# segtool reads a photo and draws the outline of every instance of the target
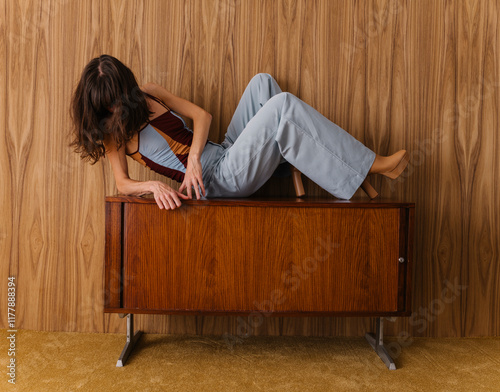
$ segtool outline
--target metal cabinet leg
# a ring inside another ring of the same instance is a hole
[[[127,338],[126,343],[118,360],[116,366],[119,367],[123,367],[129,356],[135,344],[138,340],[142,334],[142,331],[136,331],[134,335],[133,314],[127,314]]]
[[[366,333],[365,336],[368,342],[385,364],[389,370],[397,370],[394,362],[390,355],[386,349],[383,342],[383,318],[379,317],[376,321],[376,334],[370,333]]]

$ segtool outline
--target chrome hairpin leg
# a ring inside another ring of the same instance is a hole
[[[142,331],[136,331],[134,335],[133,314],[127,314],[127,338],[126,343],[118,360],[116,366],[119,367],[123,367],[129,356],[135,344],[138,340],[142,334]],[[124,316],[120,314],[120,318]]]
[[[370,333],[366,333],[365,337],[368,342],[385,364],[389,370],[396,370],[395,364],[393,360],[386,349],[383,342],[383,318],[380,317],[376,319],[376,334]]]

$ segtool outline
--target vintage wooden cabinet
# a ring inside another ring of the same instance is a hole
[[[174,210],[160,210],[153,199],[121,196],[106,197],[105,311],[128,315],[127,344],[118,363],[122,366],[140,333],[133,334],[133,313],[242,315],[257,312],[278,316],[377,316],[377,334],[367,334],[367,338],[389,368],[396,368],[383,345],[383,316],[409,316],[411,312],[411,283],[414,204],[382,200],[368,201],[342,201],[333,199],[303,198],[258,199],[254,198],[195,200],[184,202],[182,207]]]

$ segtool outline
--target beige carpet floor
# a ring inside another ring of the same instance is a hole
[[[8,362],[8,332],[0,329],[0,365],[4,371],[0,372],[0,391],[105,391],[356,391],[500,391],[500,338],[449,338],[443,339],[415,338],[410,342],[406,342],[399,353],[395,338],[386,338],[393,352],[398,370],[389,371],[363,338],[251,337],[244,339],[231,350],[222,337],[176,336],[148,334],[143,335],[125,367],[119,368],[115,366],[125,340],[125,335],[52,332],[18,331],[16,335],[16,385],[8,383],[9,376],[5,370]]]

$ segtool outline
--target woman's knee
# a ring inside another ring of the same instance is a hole
[[[252,81],[253,83],[254,81],[260,83],[264,82],[265,83],[269,83],[270,81],[274,81],[274,79],[270,74],[266,73],[257,73],[257,74],[253,76]]]
[[[273,106],[281,108],[288,103],[288,104],[297,98],[292,94],[288,92],[280,92],[269,99],[266,105]]]
[[[258,73],[253,77],[249,83],[249,85],[253,85],[257,86],[261,88],[263,87],[267,90],[268,89],[273,90],[277,90],[278,88],[277,82],[275,80],[270,74],[266,73]]]

